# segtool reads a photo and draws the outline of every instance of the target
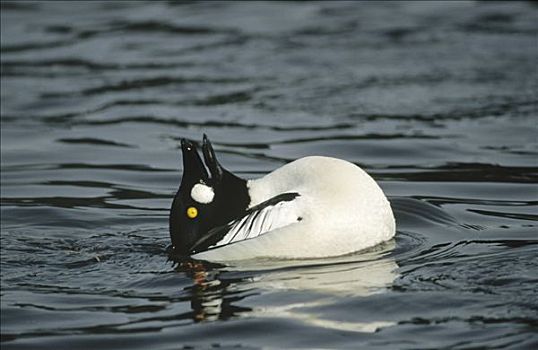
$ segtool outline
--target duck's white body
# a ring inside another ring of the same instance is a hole
[[[274,221],[271,229],[256,236],[196,254],[194,258],[217,261],[238,260],[260,257],[291,258],[316,258],[343,255],[374,246],[393,237],[395,233],[395,221],[389,202],[376,182],[358,166],[343,160],[327,157],[313,156],[299,159],[286,165],[259,179],[251,180],[247,183],[251,200],[250,208],[283,193],[299,193],[294,200],[277,204],[268,216]]]

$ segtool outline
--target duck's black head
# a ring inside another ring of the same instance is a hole
[[[250,201],[246,181],[236,176],[222,167],[217,160],[209,139],[204,135],[202,148],[205,165],[198,153],[196,144],[185,139],[181,140],[183,159],[183,175],[179,189],[173,200],[169,218],[170,234],[174,253],[181,255],[189,255],[195,252],[192,247],[212,229],[226,224],[244,213]],[[196,252],[208,248],[197,246]]]

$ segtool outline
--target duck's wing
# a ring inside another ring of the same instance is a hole
[[[247,210],[243,216],[224,225],[211,230],[203,237],[196,242],[191,249],[195,253],[224,246],[233,243],[254,238],[274,230],[302,220],[298,213],[297,203],[295,199],[300,196],[299,193],[293,192],[278,195]]]

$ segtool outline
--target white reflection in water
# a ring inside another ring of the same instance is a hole
[[[255,317],[293,319],[312,326],[355,332],[375,332],[380,328],[390,326],[395,323],[383,320],[369,321],[339,321],[326,318],[323,314],[307,310],[333,304],[335,299],[346,298],[367,297],[376,293],[382,293],[387,290],[398,276],[397,272],[398,266],[393,256],[388,255],[395,247],[394,239],[370,250],[336,258],[311,260],[276,260],[264,259],[236,262],[232,265],[226,266],[225,270],[229,272],[245,273],[249,276],[232,283],[219,279],[222,274],[198,268],[192,277],[197,287],[192,305],[196,321],[211,321],[228,318],[231,307],[230,293],[247,289],[262,290],[262,295],[288,291],[305,291],[304,301],[287,303],[283,305],[273,303],[269,306],[258,305],[251,308],[239,307],[235,308],[242,317]]]

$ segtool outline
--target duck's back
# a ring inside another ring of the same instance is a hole
[[[208,258],[227,260],[252,258],[262,256],[289,258],[301,258],[335,256],[349,253],[370,247],[391,238],[395,232],[394,218],[388,201],[376,182],[365,172],[357,166],[344,160],[326,157],[313,156],[299,159],[285,165],[260,179],[250,180],[248,184],[252,207],[283,193],[295,193],[299,195],[290,205],[288,210],[296,215],[299,221],[269,232],[254,239],[236,243],[214,250]]]

